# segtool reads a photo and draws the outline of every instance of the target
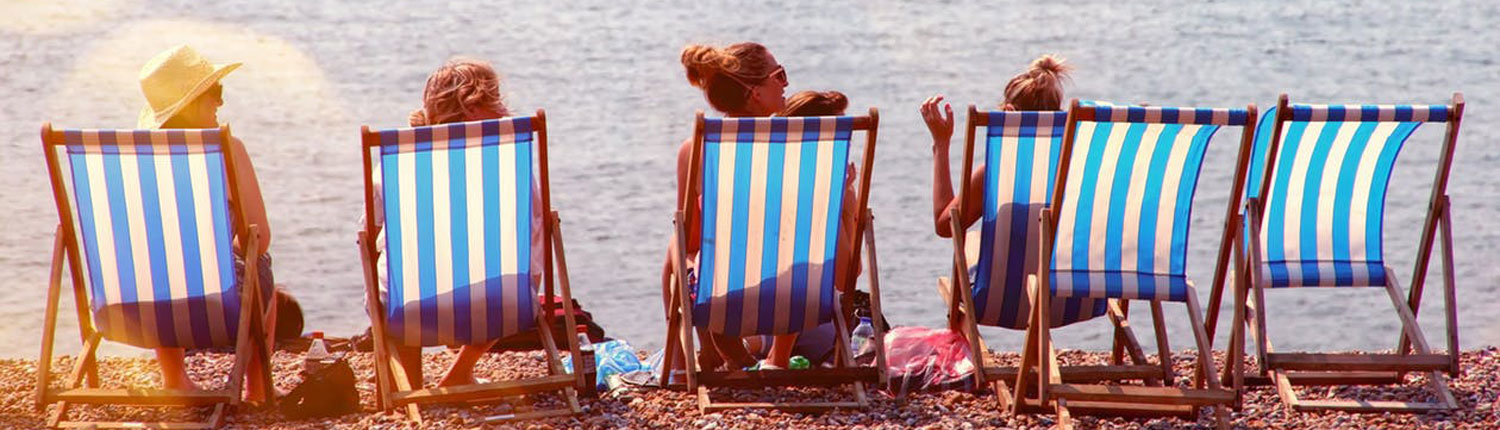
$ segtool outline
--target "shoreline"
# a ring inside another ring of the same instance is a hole
[[[747,410],[702,414],[697,411],[695,396],[682,391],[627,386],[594,399],[580,398],[581,415],[516,423],[521,428],[949,428],[1047,428],[1055,424],[1055,415],[1011,415],[998,411],[993,392],[940,391],[909,394],[903,403],[888,393],[869,387],[872,406],[866,410],[839,410],[821,415]],[[1500,347],[1492,346],[1464,352],[1461,358],[1463,373],[1451,383],[1462,408],[1454,412],[1419,414],[1300,413],[1285,410],[1271,387],[1247,387],[1244,409],[1231,414],[1235,428],[1491,428],[1500,416]],[[228,416],[224,428],[311,429],[336,428],[468,428],[482,425],[483,417],[516,411],[516,406],[505,402],[468,405],[438,405],[423,407],[424,425],[413,425],[402,415],[375,411],[370,353],[352,352],[347,356],[360,382],[361,411],[342,416],[320,419],[290,420],[272,408],[244,410]],[[34,410],[36,360],[0,358],[0,428],[40,428],[49,412]],[[154,387],[160,384],[153,359],[104,357],[99,368],[106,387]],[[476,376],[495,381],[544,373],[540,351],[489,354],[476,365]],[[207,408],[135,408],[84,406],[72,408],[72,419],[202,419]],[[1299,388],[1299,395],[1315,397],[1359,395],[1385,399],[1411,398],[1424,392],[1416,377],[1408,377],[1407,384],[1397,387]],[[1077,417],[1077,427],[1110,429],[1211,427],[1211,418],[1205,416],[1195,422],[1169,418],[1144,419]],[[219,387],[232,362],[230,353],[205,352],[188,356],[189,375],[202,387]],[[300,380],[301,354],[278,349],[273,362],[275,386],[281,392],[290,391]],[[741,400],[804,397],[822,390],[719,389],[714,396]],[[456,356],[448,350],[425,354],[424,375],[430,385]],[[1064,350],[1059,354],[1064,363],[1102,363],[1107,355]],[[1174,354],[1179,385],[1184,383],[1194,361],[1185,350]],[[1014,365],[1016,353],[992,354],[991,361]],[[63,373],[71,369],[73,357],[63,357],[54,362],[54,368]],[[529,399],[542,406],[557,404],[557,397],[544,395]]]

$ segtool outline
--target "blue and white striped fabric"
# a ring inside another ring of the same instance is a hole
[[[836,251],[852,127],[853,117],[800,117],[796,118],[739,118],[705,119],[702,165],[702,237],[693,324],[720,333],[733,335],[797,333],[833,318]]]
[[[1051,287],[1056,296],[1185,301],[1190,286],[1185,274],[1191,206],[1204,153],[1213,135],[1222,126],[1244,126],[1249,113],[1242,109],[1207,109],[1100,105],[1079,109],[1065,194],[1060,210],[1052,264]]]
[[[385,255],[387,279],[385,307],[388,335],[412,346],[476,344],[535,328],[537,309],[532,259],[543,257],[532,253],[533,179],[533,133],[531,116],[379,131],[382,194],[385,218]]]
[[[977,113],[987,117],[985,156],[986,169],[982,226],[979,247],[979,257],[972,270],[972,292],[979,324],[1025,330],[1029,326],[1030,300],[1025,289],[1026,277],[1038,267],[1040,230],[1037,219],[1050,200],[1067,116],[1066,112],[1016,112],[994,111]],[[1050,327],[1058,327],[1100,316],[1106,311],[1106,301],[1089,298],[1071,298],[1053,302]]]
[[[1263,264],[1260,270],[1269,287],[1385,286],[1387,273],[1383,257],[1383,216],[1386,190],[1395,162],[1404,142],[1421,123],[1448,121],[1447,105],[1291,105],[1291,118],[1285,123],[1264,206],[1260,236]],[[1265,172],[1270,139],[1275,123],[1273,109],[1259,126],[1248,194],[1258,193]]]
[[[240,290],[236,276],[224,148],[218,129],[196,130],[63,130],[70,175],[68,184],[76,203],[77,242],[83,249],[95,326],[109,340],[146,348],[161,347],[197,348],[234,345],[239,316]]]

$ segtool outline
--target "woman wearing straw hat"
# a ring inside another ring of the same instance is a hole
[[[189,46],[180,45],[154,56],[140,71],[139,82],[148,104],[140,113],[137,127],[145,129],[219,128],[217,110],[223,104],[221,79],[242,64],[236,63],[218,65],[210,63]],[[257,226],[259,237],[259,277],[263,286],[274,285],[268,248],[272,237],[264,203],[252,163],[239,140],[235,138],[228,151],[236,167],[235,182],[239,197],[244,201],[237,202],[250,224]],[[185,352],[182,348],[156,348],[157,356],[161,367],[163,384],[166,388],[197,389],[188,377],[184,364]],[[269,370],[260,368],[259,361],[252,357],[247,372],[247,401],[264,402],[267,388],[262,383],[261,373]],[[274,289],[262,287],[263,299],[270,301],[265,333],[276,333],[277,302],[291,299],[277,290],[278,300],[269,300]],[[235,237],[236,273],[241,276],[244,264],[240,247],[241,238]]]

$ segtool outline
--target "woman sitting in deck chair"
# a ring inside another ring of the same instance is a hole
[[[776,115],[786,107],[784,95],[788,82],[785,70],[765,46],[752,42],[743,42],[720,48],[703,45],[691,45],[683,49],[681,57],[689,82],[703,91],[710,105],[727,117],[759,117]],[[746,349],[741,339],[714,333],[700,328],[697,335],[705,344],[698,361],[703,369],[714,369],[726,363],[732,370],[758,365]],[[689,138],[680,145],[678,153],[678,208],[685,201],[701,202],[701,195],[686,195],[693,143]],[[776,336],[766,361],[760,367],[770,369],[787,367],[797,334]],[[841,268],[852,262],[849,254],[856,239],[853,234],[845,234],[838,246],[836,266]],[[673,276],[670,251],[662,275],[664,307],[670,312],[670,293]],[[698,253],[701,224],[688,225],[687,255],[691,262]],[[842,216],[845,225],[854,225],[858,216],[853,206],[846,206]],[[849,290],[854,279],[851,275],[848,285],[839,285],[840,290]],[[846,195],[851,186],[846,184]]]
[[[429,77],[423,95],[423,108],[413,111],[408,118],[412,127],[503,118],[511,115],[500,94],[498,75],[489,63],[475,59],[456,58],[437,69]],[[498,339],[481,343],[464,345],[460,349],[458,355],[445,374],[438,382],[438,386],[458,386],[482,383],[473,376],[474,365]],[[421,348],[397,344],[395,354],[413,387],[423,386]],[[531,246],[533,255],[542,255],[545,249],[542,234],[540,205],[533,205]],[[385,262],[386,253],[382,252],[377,267],[380,271],[380,297],[386,297]],[[541,276],[544,271],[542,258],[533,258],[532,266],[533,285],[539,285]],[[383,213],[377,212],[377,224],[382,223]],[[374,242],[383,246],[385,239]]]

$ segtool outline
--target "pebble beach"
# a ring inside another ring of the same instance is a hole
[[[705,414],[698,412],[695,396],[683,391],[625,385],[594,399],[580,399],[583,415],[508,424],[517,428],[726,428],[829,428],[877,429],[896,428],[957,429],[993,428],[1046,429],[1056,424],[1054,415],[1011,415],[998,410],[993,392],[940,391],[908,394],[904,400],[871,387],[871,409],[810,414],[747,410]],[[1451,383],[1462,409],[1448,413],[1396,414],[1297,413],[1286,410],[1270,387],[1248,388],[1243,409],[1232,414],[1233,428],[1361,429],[1366,428],[1417,429],[1493,429],[1500,418],[1500,348],[1492,347],[1462,353],[1462,375]],[[400,414],[376,411],[371,354],[355,352],[348,355],[360,383],[361,411],[325,419],[290,420],[272,408],[243,410],[228,417],[224,429],[310,429],[505,428],[484,424],[484,418],[534,407],[557,407],[561,399],[549,396],[467,405],[437,405],[423,408],[424,423],[415,425]],[[34,409],[35,360],[8,359],[0,361],[0,428],[41,428],[48,412]],[[476,376],[496,381],[545,373],[541,352],[510,352],[487,355],[476,368]],[[154,360],[135,358],[105,358],[100,369],[105,387],[159,387]],[[209,409],[92,407],[73,407],[73,419],[203,419]],[[1350,396],[1386,399],[1411,399],[1424,395],[1421,378],[1409,376],[1404,386],[1299,389],[1299,397]],[[1075,420],[1076,428],[1133,429],[1212,428],[1211,417],[1188,421],[1172,418],[1141,419],[1084,417]],[[206,388],[219,387],[232,364],[232,354],[201,353],[188,356],[189,369],[195,382]],[[819,389],[715,389],[715,399],[755,400],[794,399],[832,394]],[[300,354],[282,350],[274,355],[275,386],[284,393],[299,383]],[[450,351],[427,353],[424,370],[429,386],[456,356]],[[1102,355],[1062,350],[1060,357],[1064,365],[1099,363],[1107,358]],[[1188,351],[1181,351],[1174,362],[1180,385],[1184,385],[1193,364]],[[1001,364],[1014,365],[1016,354],[993,354],[990,359]],[[55,368],[64,373],[73,365],[71,356],[58,359]],[[846,390],[831,395],[851,397]]]

